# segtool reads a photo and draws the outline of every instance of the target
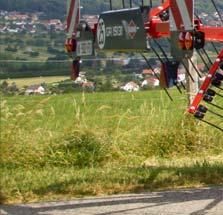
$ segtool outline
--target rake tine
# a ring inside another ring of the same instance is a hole
[[[175,85],[180,93],[181,95],[182,93],[182,92],[180,88],[176,82]]]
[[[156,49],[151,46],[151,48],[160,61],[163,63],[163,59],[161,58],[156,50]]]
[[[218,89],[223,91],[223,88],[222,88],[218,86],[212,85],[213,86]]]
[[[211,110],[209,110],[207,111],[221,118],[223,118],[223,116],[218,113],[215,112]]]
[[[223,95],[220,94],[216,92],[216,96],[217,95],[223,98]]]
[[[154,39],[153,41],[154,41],[159,48],[163,54],[167,61],[168,62],[170,62],[170,60],[169,60],[167,55],[164,50],[159,43],[159,42]],[[178,83],[174,83],[174,84],[178,90],[181,95],[182,93],[182,92],[180,88],[177,84]]]
[[[110,10],[112,10],[113,9],[112,4],[112,0],[110,0]]]
[[[159,48],[168,62],[169,62],[169,60],[167,56],[167,55],[164,50],[159,43],[159,42],[154,39],[153,40]]]
[[[223,129],[216,125],[203,119],[198,119],[201,121],[219,130],[222,132],[223,132]]]
[[[195,81],[190,73],[188,68],[186,66],[183,61],[181,63],[184,67],[186,72],[193,82],[195,82]],[[170,44],[170,39],[168,38],[167,39],[167,40]]]
[[[186,72],[189,76],[194,83],[195,81],[190,73],[188,68],[186,66],[183,61],[181,62],[184,67]]]
[[[211,42],[212,45],[217,55],[218,55],[218,51],[214,43],[215,42]]]
[[[141,53],[142,56],[151,70],[152,70],[156,78],[159,80],[159,76],[156,74],[153,68],[145,56]],[[166,88],[163,88],[170,100],[173,101],[173,99]]]
[[[210,64],[212,65],[213,63],[210,58],[205,49],[204,48],[202,49]]]
[[[184,89],[185,91],[186,89],[186,88],[183,82],[181,81],[180,83],[181,85]]]
[[[189,60],[196,72],[199,77],[202,78],[202,77],[199,72],[197,68],[194,64],[194,63],[190,58]]]
[[[223,21],[220,11],[218,9],[216,4],[214,0],[211,0],[211,1],[215,8],[216,12],[217,12],[220,19],[223,25]]]
[[[201,59],[205,65],[208,71],[210,70],[208,69],[210,69],[208,65],[204,59],[201,53],[199,53],[201,52],[197,50],[197,52],[199,55]]]
[[[223,110],[223,108],[216,104],[210,102],[206,102],[209,104],[221,110]]]

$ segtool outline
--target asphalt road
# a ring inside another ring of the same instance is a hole
[[[127,215],[176,215],[223,215],[223,187],[217,188],[193,189],[184,190],[157,192],[138,194],[111,196],[103,198],[98,198],[78,199],[73,201],[63,202],[42,203],[22,205],[14,205],[8,206],[4,205],[0,205],[0,215],[74,215]]]

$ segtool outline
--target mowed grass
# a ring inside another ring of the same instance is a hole
[[[164,92],[159,90],[134,93],[120,93],[71,94],[52,96],[32,96],[28,97],[22,96],[6,97],[1,100],[1,150],[0,167],[1,189],[1,202],[8,203],[30,202],[44,200],[55,200],[86,196],[110,194],[183,187],[192,187],[223,184],[223,165],[222,158],[223,142],[222,133],[215,129],[198,122],[186,114],[187,99],[185,95],[179,95],[174,91],[170,91],[174,98],[174,102],[169,101]],[[219,126],[223,126],[221,120],[214,119],[210,114],[207,119],[215,120]]]
[[[40,77],[24,78],[8,79],[5,80],[9,83],[9,84],[16,83],[17,87],[20,88],[25,87],[23,86],[28,86],[38,84],[44,83],[49,84],[62,81],[70,78],[67,76],[54,76],[50,77],[50,76],[48,77]],[[4,80],[0,80],[0,82],[3,82]]]

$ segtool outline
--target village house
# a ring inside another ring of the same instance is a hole
[[[140,90],[140,89],[139,85],[132,81],[130,82],[129,82],[123,86],[121,86],[121,89],[127,92],[136,92]]]
[[[93,82],[86,82],[82,84],[82,88],[85,90],[93,92],[95,90],[95,86]]]
[[[80,72],[79,77],[77,77],[77,79],[73,82],[76,84],[80,84],[81,85],[88,82],[85,75],[87,73],[83,72]]]
[[[24,21],[28,19],[29,19],[29,15],[27,14],[25,14],[17,12],[13,11],[15,12],[11,12],[9,13],[5,16],[5,20],[13,21],[17,20]]]
[[[201,18],[205,18],[208,17],[208,14],[204,12],[200,13],[199,17]]]
[[[65,28],[65,27],[64,23],[60,22],[62,21],[58,19],[53,19],[49,20],[43,20],[38,23],[44,25],[49,31],[53,26],[55,30],[63,31]]]
[[[12,23],[15,25],[20,26],[24,26],[28,23],[27,22],[23,21],[14,21]]]
[[[44,25],[46,29],[45,32],[49,31],[53,29],[57,31],[64,31],[66,27],[66,23],[62,23],[60,19],[40,20],[39,17],[42,13],[24,13],[13,11],[14,12],[0,11],[0,16],[5,19],[4,26],[4,27],[0,26],[0,32],[3,33],[7,32],[12,33],[19,33],[25,30],[29,33],[33,34],[37,33],[37,29],[36,25]]]
[[[8,13],[8,11],[0,10],[0,17],[3,17],[7,15]]]
[[[8,28],[4,25],[1,25],[0,23],[0,33],[5,33],[7,29]]]
[[[20,32],[20,28],[13,29],[9,28],[5,29],[10,33],[19,33]]]
[[[146,79],[142,82],[141,86],[142,88],[149,87],[153,87],[151,88],[155,87],[158,87],[160,83],[159,79],[158,79],[154,77],[151,77]]]
[[[185,73],[178,73],[178,78],[177,76],[178,82],[185,82],[186,81],[186,77]]]
[[[160,73],[160,69],[158,68],[154,68],[153,70],[149,69],[143,69],[142,72],[142,76],[145,77],[149,77],[157,75],[155,74],[159,75]]]
[[[150,69],[143,69],[142,74],[143,77],[153,76],[154,74],[154,72]]]
[[[217,20],[209,20],[208,23],[209,26],[213,26],[216,27],[221,26],[221,22]]]
[[[38,22],[39,18],[39,14],[38,13],[34,13],[30,15],[32,21],[30,22],[34,23]]]
[[[130,59],[122,59],[118,57],[117,58],[115,57],[113,58],[111,58],[111,62],[112,60],[114,64],[117,65],[121,66],[125,66],[129,64]]]
[[[31,95],[35,94],[40,95],[44,95],[46,92],[44,87],[40,85],[32,85],[28,87],[25,91],[25,95]]]
[[[205,72],[205,64],[201,63],[202,64],[198,64],[197,67],[200,72],[203,73]]]
[[[51,19],[50,21],[49,19],[49,24],[52,25],[62,25],[61,21],[58,19]]]
[[[134,80],[142,80],[144,78],[142,74],[141,73],[137,73],[133,72],[133,76]]]
[[[83,19],[86,20],[86,21],[91,28],[93,28],[95,23],[99,22],[98,21],[98,15],[83,15]]]

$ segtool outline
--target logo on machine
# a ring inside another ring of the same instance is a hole
[[[122,23],[125,30],[126,35],[126,39],[134,39],[137,32],[138,28],[134,21],[132,19],[129,23],[125,20],[122,20]]]
[[[105,45],[106,36],[106,32],[104,20],[103,19],[99,19],[97,31],[97,37],[98,45],[100,49],[103,49]]]
[[[128,33],[130,38],[133,39],[134,39],[135,35],[136,35],[137,31],[138,30],[136,25],[133,20],[131,20],[128,26]]]

